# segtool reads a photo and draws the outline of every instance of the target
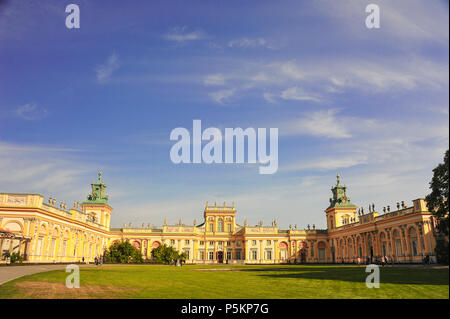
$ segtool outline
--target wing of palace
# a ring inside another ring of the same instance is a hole
[[[201,224],[195,221],[189,226],[180,220],[178,224],[170,225],[165,221],[161,227],[154,227],[149,223],[135,228],[131,224],[118,228],[110,228],[112,208],[108,203],[108,197],[105,193],[106,186],[99,173],[98,181],[91,184],[91,193],[83,203],[75,202],[72,209],[50,197],[46,202],[41,194],[30,194],[0,193],[0,262],[6,262],[7,256],[15,252],[21,254],[25,262],[34,263],[89,262],[102,255],[105,249],[116,241],[128,240],[141,251],[145,259],[151,260],[151,250],[162,244],[167,244],[188,255],[187,263],[195,263],[264,264],[293,262],[304,263],[357,263],[380,260],[384,257],[395,263],[420,262],[427,254],[434,262],[435,234],[435,222],[423,198],[413,200],[411,207],[402,202],[392,208],[388,206],[379,213],[372,204],[367,211],[352,204],[347,196],[346,185],[341,185],[338,174],[336,183],[332,188],[332,197],[325,212],[328,229],[317,229],[308,225],[305,229],[297,229],[296,225],[287,229],[280,229],[275,220],[268,225],[259,224],[250,226],[245,220],[243,225],[236,224],[236,205],[216,204],[206,204]]]

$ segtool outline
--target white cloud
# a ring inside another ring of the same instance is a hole
[[[274,48],[263,38],[257,38],[253,39],[244,37],[245,38],[236,39],[229,41],[228,44],[229,47],[252,48],[261,47],[270,48]]]
[[[225,85],[225,78],[223,74],[214,74],[206,76],[203,82],[205,85],[210,86],[218,86]]]
[[[342,119],[338,119],[336,115],[338,111],[331,109],[333,110],[317,111],[309,113],[305,113],[303,117],[299,119],[288,121],[277,126],[280,127],[280,133],[284,135],[309,135],[318,137],[333,138],[338,139],[345,138],[349,138],[352,136],[349,130],[348,120],[343,121]]]
[[[207,38],[207,35],[202,30],[198,30],[189,32],[187,30],[187,26],[182,26],[184,27],[178,27],[174,28],[171,32],[165,35],[165,38],[170,41],[173,41],[181,43],[188,41],[191,41],[205,39]]]
[[[296,65],[293,61],[289,61],[289,62],[282,63],[279,65],[275,65],[279,70],[281,74],[288,78],[296,80],[300,80],[304,78],[305,74],[298,65]]]
[[[367,156],[359,155],[354,156],[348,156],[330,157],[318,158],[311,161],[306,162],[287,166],[281,169],[288,171],[307,170],[335,170],[341,168],[347,168],[363,164],[367,164],[368,160]]]
[[[282,91],[280,97],[286,100],[295,100],[306,101],[319,102],[322,100],[319,98],[311,94],[307,93],[303,90],[297,87],[292,87]]]
[[[301,62],[291,61],[270,63],[248,62],[237,62],[233,68],[228,65],[222,71],[203,79],[204,84],[228,86],[239,87],[242,92],[246,90],[261,90],[262,95],[269,90],[283,99],[304,101],[323,102],[333,100],[334,95],[355,91],[359,91],[367,95],[397,92],[408,92],[419,89],[436,90],[446,90],[449,84],[448,75],[448,64],[433,62],[427,59],[416,57],[405,59],[376,58],[370,61],[357,59],[340,60],[342,59],[327,60],[325,65],[321,59],[305,60]]]
[[[211,98],[215,101],[220,104],[223,104],[223,102],[231,97],[235,94],[235,89],[232,89],[228,90],[222,90],[210,93],[209,94]]]
[[[272,103],[277,103],[276,99],[275,98],[276,95],[272,93],[266,92],[264,92],[263,95],[264,98],[267,102]]]
[[[46,109],[42,108],[38,108],[36,104],[32,103],[30,103],[18,107],[16,110],[16,114],[21,118],[27,120],[38,120],[42,119],[46,117],[48,113]]]
[[[41,145],[33,145],[6,143],[0,141],[0,171],[4,172],[0,176],[0,189],[9,192],[28,192],[33,193],[57,195],[67,200],[80,199],[89,191],[85,181],[80,181],[80,176],[92,170],[89,164],[77,162],[73,160],[73,153],[78,150],[49,147]]]
[[[118,57],[114,52],[111,56],[109,56],[105,64],[98,66],[96,70],[97,76],[97,80],[101,83],[108,81],[113,73],[115,71],[119,68],[119,64]]]
[[[434,41],[448,46],[449,34],[448,4],[444,1],[434,1],[430,2],[417,0],[399,0],[395,1],[381,0],[376,2],[380,9],[380,38],[383,42],[390,41],[408,43],[417,43],[423,41]],[[365,11],[365,7],[369,2],[354,0],[349,0],[342,2],[322,2],[318,1],[313,4],[318,7],[321,14],[326,14],[335,19],[340,19],[336,22],[353,36],[359,36],[367,40],[367,29],[363,27],[359,28],[356,26],[361,25],[361,16]]]

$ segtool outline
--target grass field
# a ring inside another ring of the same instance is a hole
[[[224,299],[229,298],[259,298],[282,299],[323,298],[383,298],[392,299],[415,298],[449,298],[449,284],[448,269],[433,269],[422,267],[390,267],[380,268],[380,289],[368,289],[365,284],[366,275],[364,266],[311,266],[303,265],[289,266],[285,265],[267,266],[188,266],[178,267],[158,265],[104,265],[94,268],[80,268],[80,288],[67,289],[65,283],[67,274],[63,271],[55,271],[31,275],[17,279],[0,286],[0,298],[183,298],[201,299],[206,298]]]

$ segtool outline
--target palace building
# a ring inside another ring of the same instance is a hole
[[[99,173],[97,182],[91,184],[91,193],[83,203],[75,202],[72,209],[64,203],[56,204],[56,199],[50,198],[44,203],[44,196],[36,194],[0,193],[0,259],[3,264],[12,253],[19,253],[27,263],[65,263],[94,260],[95,256],[101,256],[113,242],[125,240],[130,242],[141,251],[145,259],[151,260],[151,250],[163,244],[174,246],[179,252],[187,252],[187,263],[268,264],[293,262],[310,263],[355,263],[379,260],[384,256],[397,263],[421,262],[424,256],[429,255],[435,262],[435,220],[428,210],[424,199],[413,200],[411,207],[402,202],[392,209],[388,206],[381,212],[376,211],[374,205],[370,205],[368,213],[350,202],[346,185],[341,185],[338,174],[336,183],[332,188],[332,196],[325,211],[327,229],[289,227],[289,229],[279,229],[276,221],[264,226],[262,220],[258,225],[250,226],[245,221],[243,226],[236,223],[236,206],[206,204],[203,214],[203,222],[186,225],[181,222],[175,225],[168,225],[166,219],[162,227],[156,228],[148,224],[141,227],[134,227],[110,228],[113,209],[108,203],[109,198],[106,194],[106,186]]]

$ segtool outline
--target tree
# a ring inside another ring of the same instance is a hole
[[[186,259],[186,253],[179,254],[177,250],[172,247],[165,244],[163,244],[152,250],[152,257],[154,261],[158,263],[169,264],[174,260],[179,259]]]
[[[121,242],[117,242],[110,246],[105,252],[105,258],[107,262],[116,263],[143,263],[143,258],[141,252],[127,241],[123,241]]]
[[[430,184],[431,193],[426,198],[428,209],[433,214],[437,221],[438,235],[436,241],[436,255],[439,262],[448,263],[448,253],[449,245],[448,247],[449,224],[449,205],[448,201],[449,197],[449,150],[447,150],[444,157],[444,163],[439,164],[433,171],[433,177]]]

